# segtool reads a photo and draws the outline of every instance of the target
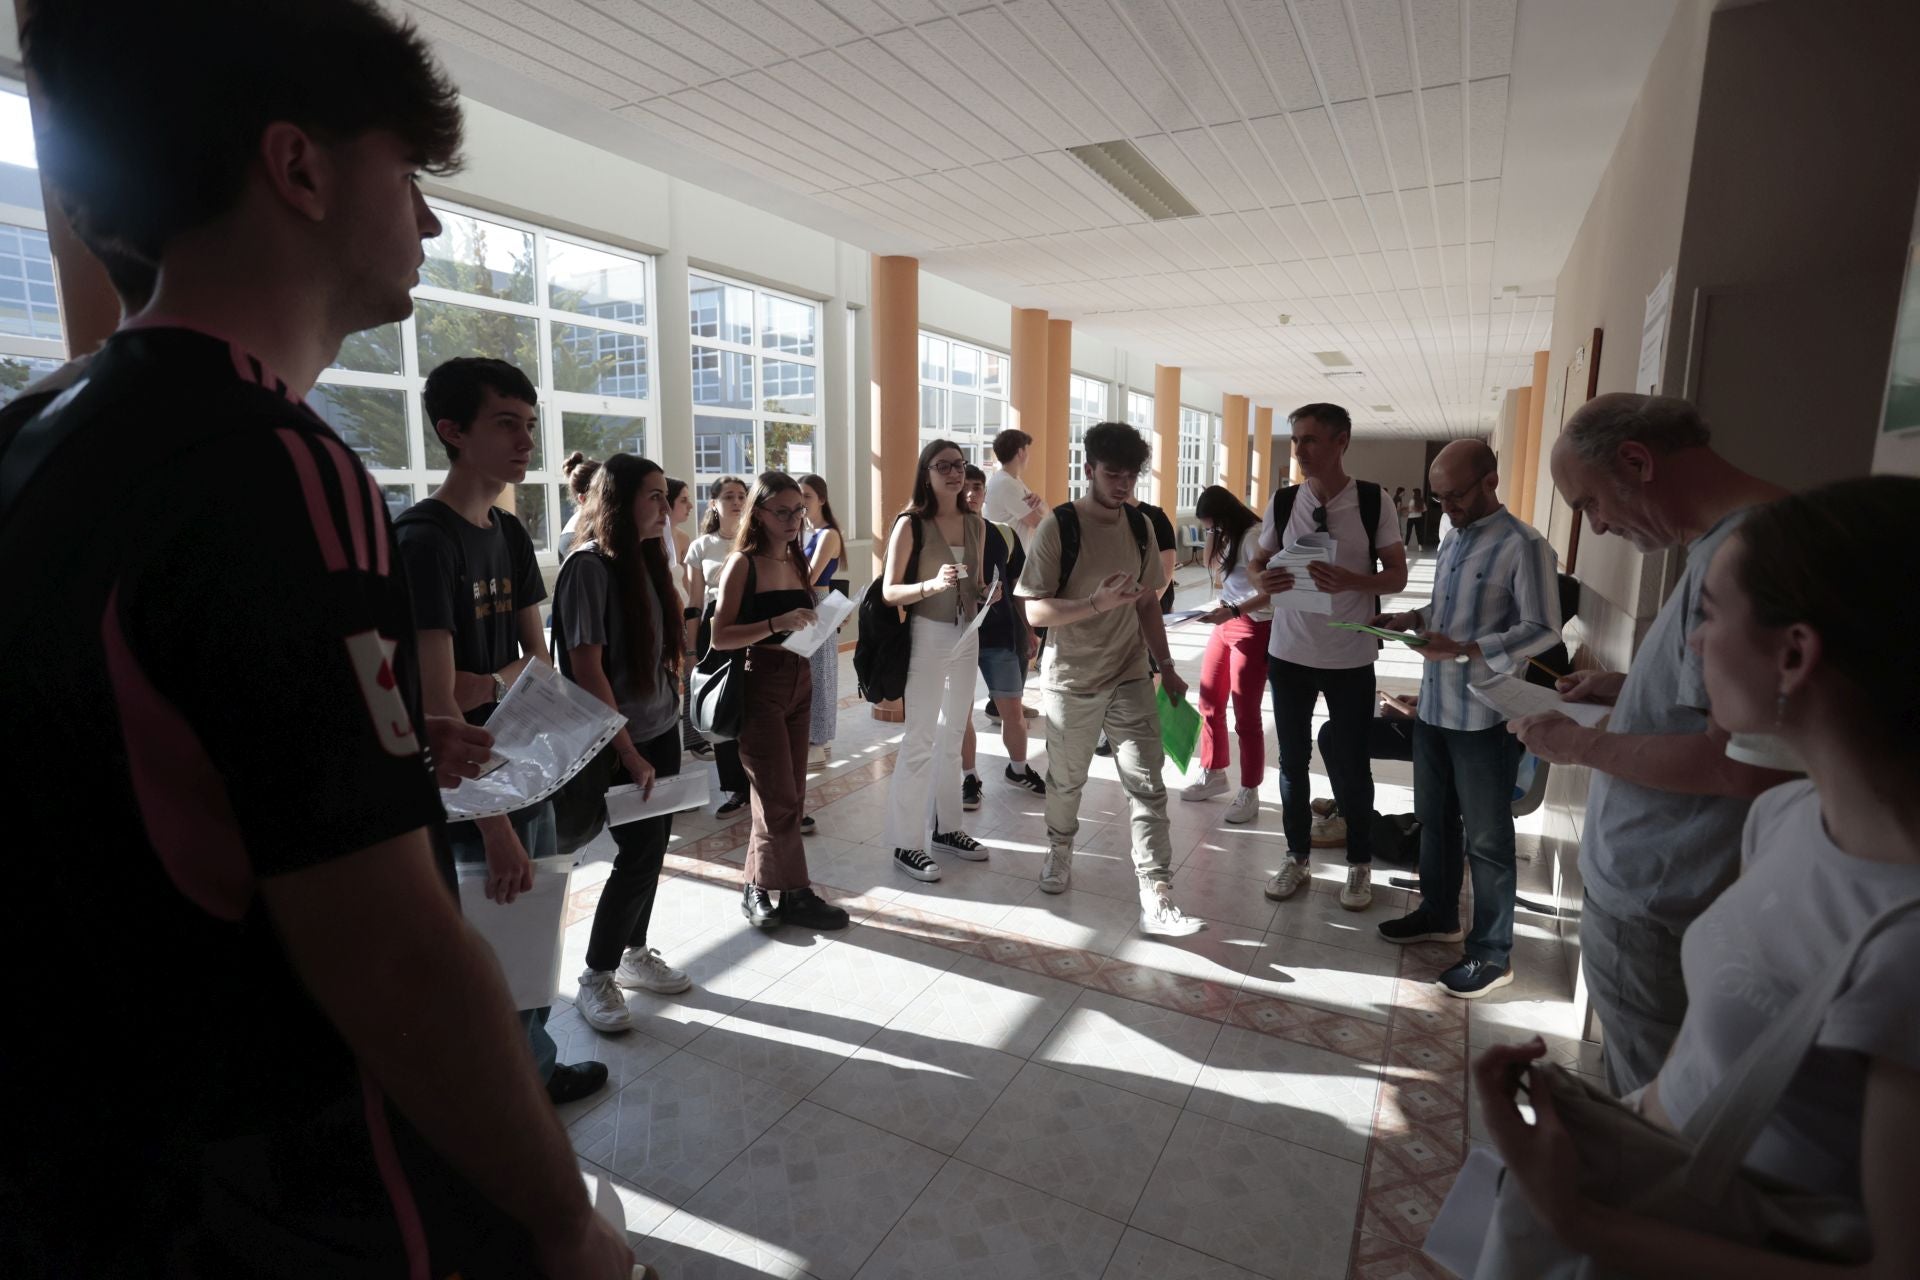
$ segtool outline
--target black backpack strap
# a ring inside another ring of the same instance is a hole
[[[1375,531],[1379,520],[1383,503],[1383,492],[1380,485],[1364,481],[1356,481],[1359,509],[1366,531],[1369,549],[1369,572],[1378,571],[1379,563]]]
[[[1142,557],[1142,578],[1144,578],[1149,554],[1150,525],[1146,514],[1137,507],[1131,505],[1123,506],[1126,519]]]
[[[394,522],[396,538],[400,527],[410,525],[428,526],[440,529],[453,549],[457,572],[462,582],[470,582],[463,540],[453,522],[461,517],[444,503],[435,502],[431,507],[419,502],[402,512]]]
[[[1076,565],[1080,547],[1081,528],[1077,510],[1071,502],[1054,507],[1053,514],[1056,520],[1060,541],[1060,563],[1055,598],[1064,598],[1071,575]]]
[[[1280,542],[1283,550],[1286,531],[1298,496],[1300,485],[1287,485],[1275,491],[1272,501],[1276,537]]]

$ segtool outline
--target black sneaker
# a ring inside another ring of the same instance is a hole
[[[1502,966],[1488,960],[1465,958],[1439,976],[1439,982],[1449,995],[1464,999],[1478,999],[1514,981],[1512,966]]]
[[[758,886],[749,884],[744,887],[741,909],[746,918],[755,928],[770,929],[781,923],[781,911],[774,904],[767,890]]]
[[[1096,747],[1096,754],[1103,757],[1111,757],[1114,753],[1114,749],[1110,740],[1103,733]]]
[[[988,857],[988,851],[963,830],[957,830],[950,832],[935,832],[932,838],[935,845],[963,859],[973,861],[985,861]]]
[[[1009,764],[1004,775],[1007,781],[1032,793],[1043,796],[1047,794],[1045,782],[1032,768],[1030,764],[1019,766],[1016,772],[1016,766]]]
[[[750,794],[746,792],[732,793],[715,811],[715,816],[722,817],[728,816],[737,812],[748,805],[750,801]]]
[[[586,1098],[604,1087],[608,1078],[608,1067],[594,1060],[575,1064],[557,1064],[546,1083],[546,1090],[551,1102],[556,1106]]]
[[[1451,929],[1437,929],[1423,910],[1417,909],[1408,915],[1395,919],[1381,922],[1377,927],[1379,935],[1390,942],[1408,944],[1426,941],[1457,942],[1464,940],[1464,931],[1457,926]]]
[[[781,914],[784,922],[806,929],[821,931],[832,931],[847,928],[851,919],[846,911],[825,901],[809,886],[782,892],[781,899]]]
[[[799,830],[803,836],[814,835],[817,831],[817,824],[815,818],[811,815],[803,815],[799,822]]]
[[[985,716],[990,720],[997,721],[1001,719],[1001,715],[997,706],[993,700],[990,698],[983,708]]]
[[[894,862],[897,868],[919,880],[930,882],[938,881],[941,877],[938,865],[923,850],[896,848],[893,855]]]
[[[962,785],[962,804],[963,810],[971,812],[979,809],[982,801],[982,783],[976,774],[964,774]]]

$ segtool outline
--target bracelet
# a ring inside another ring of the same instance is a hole
[[[1227,607],[1235,618],[1242,617],[1242,612],[1238,604],[1228,604]]]

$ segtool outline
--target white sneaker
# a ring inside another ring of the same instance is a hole
[[[1183,788],[1180,794],[1182,801],[1199,801],[1226,794],[1230,787],[1225,769],[1203,771],[1201,779]]]
[[[1223,818],[1229,824],[1242,824],[1252,821],[1261,812],[1257,790],[1251,787],[1241,787]]]
[[[589,1025],[599,1031],[613,1033],[632,1029],[633,1023],[622,993],[615,981],[614,972],[589,970],[580,976],[576,1008]]]
[[[660,994],[676,994],[687,990],[693,985],[688,974],[669,965],[655,948],[636,947],[625,950],[621,964],[614,974],[614,983],[620,987],[644,990]]]
[[[1044,857],[1039,885],[1044,893],[1056,894],[1064,892],[1070,886],[1072,848],[1049,845]]]
[[[1306,861],[1288,856],[1282,869],[1271,878],[1264,890],[1264,896],[1270,900],[1280,901],[1291,898],[1310,882],[1310,872]]]
[[[1142,886],[1140,894],[1141,906],[1140,929],[1145,934],[1163,936],[1189,936],[1206,928],[1204,921],[1184,915],[1172,900],[1170,883],[1162,882],[1151,882]]]
[[[1349,866],[1346,882],[1338,897],[1342,907],[1350,911],[1362,911],[1370,906],[1373,898],[1370,876],[1370,864],[1353,864]]]

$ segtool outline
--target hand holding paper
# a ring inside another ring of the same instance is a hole
[[[800,628],[794,630],[782,641],[780,646],[808,658],[833,636],[854,607],[844,594],[835,589],[822,599],[815,610],[799,611],[811,614],[811,620]]]

